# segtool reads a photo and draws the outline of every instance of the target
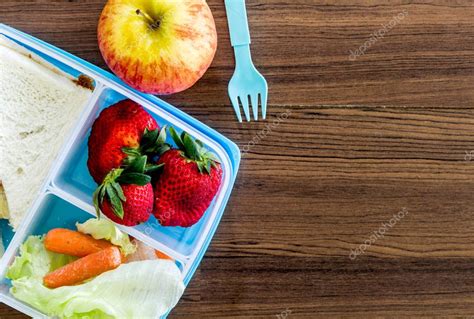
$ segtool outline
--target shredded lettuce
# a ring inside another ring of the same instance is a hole
[[[43,285],[43,277],[50,271],[69,262],[71,257],[49,252],[44,247],[42,237],[38,236],[30,236],[21,247],[19,256],[8,270],[7,277],[12,280],[12,287],[10,291],[16,298],[31,305],[49,316],[57,316],[61,318],[74,319],[150,318],[165,314],[175,306],[184,291],[184,287],[179,269],[171,260],[150,260],[134,262],[122,265],[116,269],[104,273],[83,284],[50,289]]]
[[[127,256],[135,252],[137,247],[131,242],[128,234],[124,233],[117,228],[114,223],[104,218],[99,219],[95,218],[92,218],[81,224],[79,223],[76,224],[78,231],[90,235],[96,239],[105,239],[109,241],[113,244],[120,247],[121,251]]]

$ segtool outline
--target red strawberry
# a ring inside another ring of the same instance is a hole
[[[194,141],[185,131],[180,137],[171,127],[170,132],[179,149],[171,149],[165,152],[160,158],[158,164],[164,164],[163,169],[156,183],[154,191],[155,199],[154,214],[162,226],[177,226],[188,227],[198,222],[211,203],[218,190],[221,183],[222,175],[222,169],[214,154],[205,150],[202,144],[199,140]]]
[[[94,205],[98,216],[100,211],[110,219],[117,223],[128,226],[134,226],[148,220],[152,212],[154,199],[150,176],[144,174],[146,164],[147,156],[142,156],[137,158],[125,169],[122,168],[114,169],[107,175],[102,184],[98,187],[93,196]]]
[[[105,200],[100,207],[103,214],[116,223],[127,226],[134,226],[147,221],[152,213],[153,207],[153,189],[151,183],[148,183],[142,186],[132,184],[126,185],[120,185],[123,191],[124,197],[126,200],[123,204],[123,217],[121,218],[115,213],[110,200]]]
[[[130,150],[128,151],[138,150],[140,146],[140,142],[146,130],[151,131],[158,130],[158,125],[151,115],[146,112],[142,106],[130,100],[123,100],[103,110],[95,121],[93,125],[90,137],[88,142],[89,156],[87,164],[91,175],[98,184],[102,183],[106,175],[114,168],[118,168],[122,165],[124,160],[129,154],[124,153],[123,148]]]

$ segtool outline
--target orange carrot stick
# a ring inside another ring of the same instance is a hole
[[[104,272],[117,268],[121,263],[122,257],[120,251],[117,247],[113,246],[81,258],[54,271],[46,275],[43,279],[44,285],[50,288],[57,288],[57,287],[73,285],[80,283],[87,279],[94,277]]]
[[[92,236],[68,229],[57,228],[49,231],[45,237],[44,241],[44,245],[47,250],[54,252],[73,256],[82,257],[92,254],[109,247],[113,246],[111,243],[105,240],[98,240],[93,238]]]
[[[155,254],[158,259],[163,259],[174,260],[171,257],[162,252],[158,250],[155,250]]]

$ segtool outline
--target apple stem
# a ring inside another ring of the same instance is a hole
[[[150,27],[154,30],[159,28],[160,24],[160,22],[159,20],[155,20],[150,17],[147,13],[142,11],[139,9],[137,9],[136,12],[136,14],[142,16],[148,22]]]

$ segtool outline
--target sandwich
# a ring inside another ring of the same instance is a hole
[[[39,56],[0,34],[0,179],[2,187],[0,194],[0,218],[8,219],[11,226],[16,229],[39,193],[44,183],[48,173],[64,142],[86,104],[92,93],[92,81],[83,75],[77,79],[59,69]]]

